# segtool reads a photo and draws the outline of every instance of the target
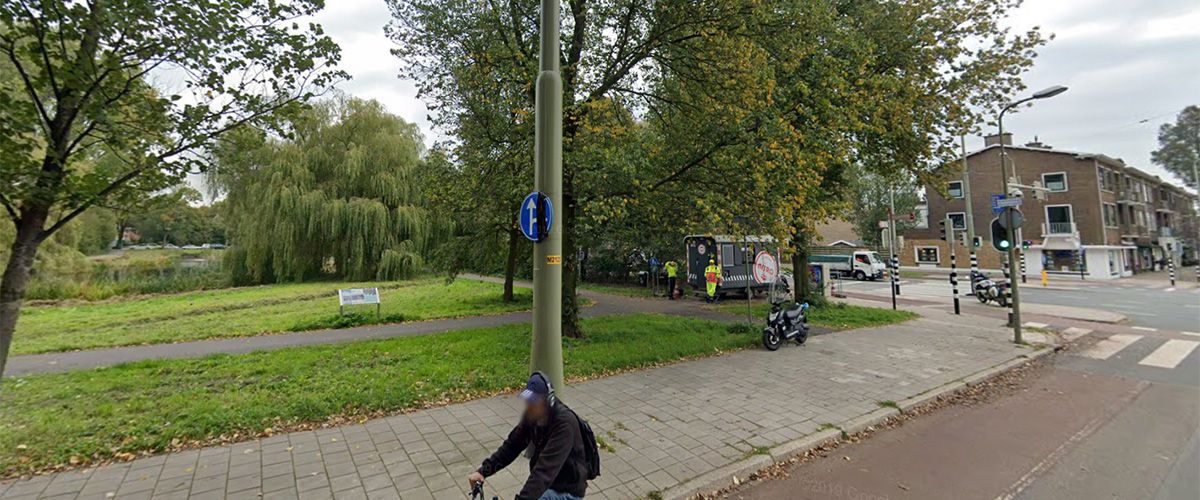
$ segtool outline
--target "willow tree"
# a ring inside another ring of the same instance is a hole
[[[321,0],[270,1],[262,0],[6,0],[0,3],[0,186],[0,207],[16,228],[0,283],[0,374],[4,366],[32,267],[42,243],[94,206],[125,203],[181,181],[188,170],[199,167],[197,151],[204,150],[225,132],[246,123],[268,126],[277,112],[322,92],[346,74],[331,68],[340,58],[340,49],[317,24],[304,21],[325,5]],[[115,155],[118,161],[99,161],[106,155]]]
[[[416,126],[386,112],[380,103],[350,98],[336,98],[319,103],[292,120],[288,139],[272,138],[255,129],[242,130],[218,147],[213,182],[227,193],[230,227],[227,263],[235,281],[243,283],[298,281],[328,275],[351,280],[388,280],[409,277],[422,268],[427,253],[446,225],[436,220],[424,206],[422,170],[422,138]]]

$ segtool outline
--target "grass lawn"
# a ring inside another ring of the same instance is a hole
[[[810,325],[840,330],[878,326],[897,323],[917,318],[919,315],[908,311],[850,305],[831,302],[822,307],[814,307],[809,310],[808,320]],[[744,316],[746,312],[746,304],[744,300],[731,299],[714,306],[710,306],[731,314]],[[754,301],[752,308],[754,317],[765,321],[765,317],[770,309],[770,305],[763,301]]]
[[[6,476],[71,462],[82,464],[101,459],[212,441],[224,436],[250,437],[271,428],[279,430],[302,423],[326,421],[338,416],[366,416],[441,403],[462,401],[522,385],[529,365],[530,327],[526,324],[348,344],[306,347],[237,355],[218,355],[200,359],[147,361],[94,370],[5,379],[0,395],[0,470]],[[756,335],[730,335],[725,324],[695,319],[646,314],[585,319],[586,340],[565,339],[564,357],[567,377],[589,377],[620,370],[749,347],[760,341]]]
[[[488,314],[530,309],[533,292],[523,289],[515,290],[516,300],[510,303],[501,301],[502,285],[468,280],[457,280],[448,285],[439,277],[399,282],[377,283],[306,283],[237,288],[154,296],[125,301],[36,306],[27,306],[22,309],[12,347],[13,355],[143,344],[165,343],[221,337],[236,337],[278,332],[307,330],[348,325],[338,322],[336,288],[380,286],[383,321],[395,322]],[[373,307],[359,306],[364,315],[356,319],[369,322],[375,321]]]
[[[605,284],[585,283],[580,283],[579,288],[583,290],[631,297],[640,298],[647,298],[654,297],[651,288],[631,285]],[[665,289],[666,285],[664,282],[659,289]]]

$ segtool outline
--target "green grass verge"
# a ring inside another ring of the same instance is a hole
[[[842,330],[887,325],[907,321],[920,316],[908,311],[850,305],[841,303],[830,303],[824,306],[811,308],[808,315],[809,324],[836,330]],[[746,312],[746,304],[744,300],[731,299],[715,306],[711,306],[729,314],[745,316]],[[763,301],[755,301],[752,306],[752,313],[755,318],[765,318],[771,306]]]
[[[139,300],[23,307],[13,343],[13,355],[145,344],[165,343],[223,337],[251,336],[270,333],[344,327],[368,323],[410,321],[529,310],[532,302],[532,291],[524,289],[515,290],[515,302],[501,301],[502,285],[468,280],[457,280],[449,284],[439,277],[398,282],[378,283],[315,283],[260,286],[147,297]],[[339,318],[335,289],[375,286],[381,287],[382,317],[377,319],[371,306],[352,307],[358,319]]]
[[[578,286],[582,290],[617,295],[639,298],[647,298],[654,297],[652,289],[646,287],[627,285],[582,283]],[[665,283],[661,286],[665,289]]]
[[[363,416],[465,400],[522,385],[529,365],[530,327],[525,324],[349,344],[295,348],[238,355],[219,355],[199,359],[147,361],[94,370],[6,379],[0,395],[0,469],[6,476],[72,462],[83,464],[122,454],[164,450],[238,435],[245,438],[261,432],[341,417]],[[645,314],[584,319],[585,339],[564,339],[564,360],[568,377],[592,377],[615,371],[749,347],[759,342],[755,335],[729,335],[723,323],[669,316]]]

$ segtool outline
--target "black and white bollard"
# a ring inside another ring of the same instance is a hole
[[[960,314],[960,305],[958,291],[958,287],[956,267],[956,256],[952,253],[950,257],[950,283],[952,287],[953,300],[954,308],[954,312],[956,315]]]
[[[1168,272],[1171,286],[1175,287],[1176,285],[1174,262],[1173,258],[1170,256],[1168,256]]]
[[[1010,260],[1006,254],[1005,258],[1003,260],[1003,272],[1007,285],[1004,290],[1004,295],[1006,300],[1007,314],[1007,326],[1013,327],[1014,320],[1013,303],[1011,294],[1012,284],[1012,280],[1009,271],[1009,264]]]
[[[970,262],[971,278],[979,271],[978,262],[978,257],[973,251],[970,255]],[[968,295],[974,295],[974,286],[972,282],[968,289]]]
[[[892,267],[893,271],[892,276],[892,281],[895,295],[900,295],[899,272],[899,263],[897,254],[893,253],[892,256]]]
[[[1026,255],[1024,249],[1020,253],[1020,265],[1021,281],[1023,284],[1027,282],[1026,274]]]

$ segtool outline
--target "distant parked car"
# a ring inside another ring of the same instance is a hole
[[[219,243],[207,243],[202,245],[202,248],[207,249],[222,249],[226,248],[226,245]]]
[[[203,247],[196,245],[189,244],[187,245],[183,245],[181,248],[185,250],[198,250],[203,248]]]

